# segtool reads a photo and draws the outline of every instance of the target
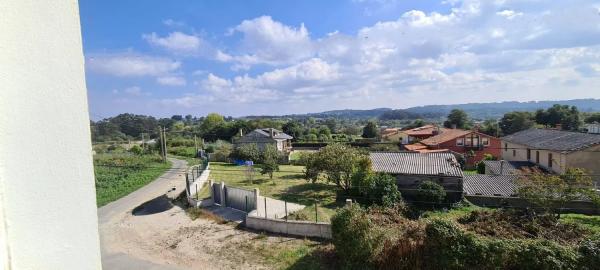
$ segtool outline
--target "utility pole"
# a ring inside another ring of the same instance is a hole
[[[194,135],[195,151],[195,157],[198,157],[198,150],[197,137],[198,136]]]
[[[164,147],[163,145],[164,157],[164,162],[167,162],[167,145],[166,140],[167,142],[166,131],[166,127],[163,127],[163,143]]]

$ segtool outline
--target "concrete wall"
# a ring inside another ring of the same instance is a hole
[[[316,237],[328,239],[331,239],[331,225],[328,223],[320,222],[298,221],[287,221],[279,219],[275,219],[260,217],[256,216],[256,211],[252,211],[246,216],[245,227],[247,227],[256,230],[289,235],[308,237]]]
[[[76,0],[35,1],[31,0],[1,0],[0,5],[0,151],[0,251],[1,269],[101,269],[100,250],[88,110],[78,4]]]
[[[518,197],[482,196],[468,195],[464,197],[470,202],[476,205],[484,207],[499,207],[522,208],[535,208],[536,206],[531,204],[526,200]],[[565,204],[562,213],[576,213],[592,215],[596,215],[600,214],[600,209],[591,202],[587,201],[573,201]]]

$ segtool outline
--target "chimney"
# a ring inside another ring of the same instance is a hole
[[[504,160],[500,160],[500,175],[503,175],[503,170],[505,160],[504,162]]]
[[[270,128],[270,135],[272,139],[274,136],[274,129],[272,128]]]
[[[239,136],[242,137],[243,135],[243,130],[241,127],[239,130]]]
[[[435,125],[433,131],[432,130],[432,135],[436,135],[440,134],[440,130],[439,126]]]

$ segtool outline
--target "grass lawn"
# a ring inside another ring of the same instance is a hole
[[[583,226],[584,227],[589,229],[595,233],[600,233],[600,216],[592,216],[580,214],[565,214],[561,215],[561,222],[573,223],[577,223]]]
[[[136,190],[152,181],[165,172],[172,165],[169,163],[163,163],[161,158],[157,155],[149,155],[137,156],[129,154],[99,154],[94,156],[94,163],[96,192],[97,206],[100,207],[108,203],[116,200]]]
[[[301,211],[295,213],[294,217],[299,219],[314,220],[315,216],[315,201],[317,201],[318,220],[328,222],[338,206],[341,206],[335,201],[337,186],[323,182],[315,183],[310,183],[303,179],[303,166],[285,165],[280,165],[280,171],[273,174],[273,180],[269,179],[268,175],[261,175],[259,167],[255,165],[252,184],[247,179],[246,167],[227,163],[211,162],[210,167],[211,172],[209,178],[216,182],[224,182],[229,185],[249,189],[258,188],[261,195],[294,203],[308,206]],[[209,196],[209,189],[205,186],[201,191],[199,197],[203,198]]]

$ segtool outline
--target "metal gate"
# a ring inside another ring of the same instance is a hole
[[[246,212],[249,212],[256,209],[256,205],[254,192],[252,191],[240,188],[225,186],[225,198],[226,206],[229,207]]]
[[[221,205],[223,205],[221,195],[220,189],[220,185],[216,184],[213,184],[212,187],[212,194],[214,202],[215,203]]]

